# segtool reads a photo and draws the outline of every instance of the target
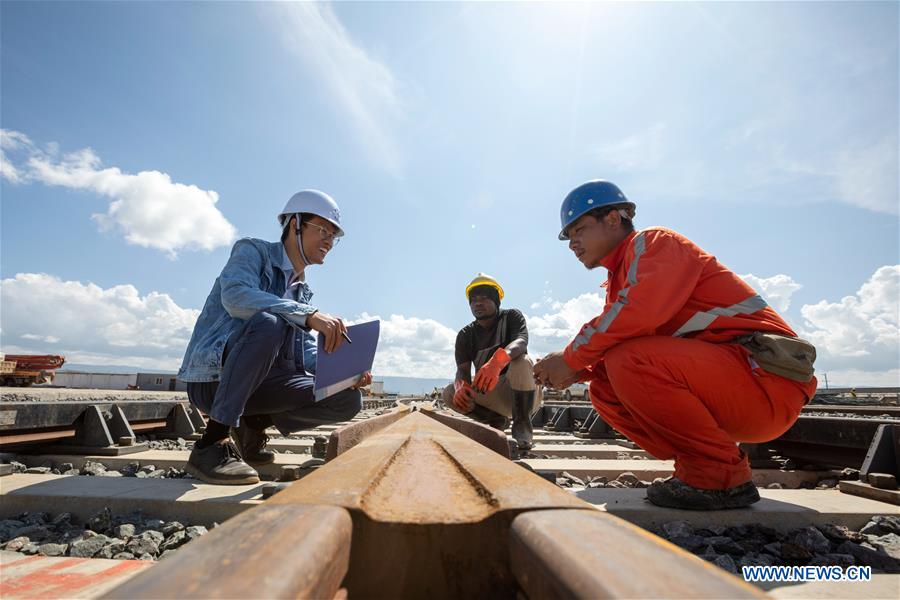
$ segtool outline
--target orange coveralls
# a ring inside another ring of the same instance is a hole
[[[588,382],[592,404],[606,422],[659,459],[675,459],[675,476],[695,488],[724,490],[751,480],[748,458],[737,448],[737,442],[764,442],[778,437],[793,424],[804,404],[814,395],[817,381],[799,383],[761,370],[744,347],[730,342],[737,336],[763,330],[796,338],[795,332],[749,285],[686,237],[665,228],[654,227],[632,233],[600,262],[610,271],[605,308],[600,315],[585,325],[564,351],[564,360]]]

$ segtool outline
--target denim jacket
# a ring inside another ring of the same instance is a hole
[[[215,282],[195,326],[177,378],[187,382],[217,381],[221,376],[223,352],[227,340],[234,331],[242,326],[244,321],[260,311],[267,311],[303,328],[295,328],[295,355],[299,370],[315,373],[316,342],[305,326],[305,317],[317,310],[309,304],[313,294],[306,282],[300,282],[297,301],[282,298],[286,288],[284,272],[279,267],[282,263],[284,250],[281,242],[270,242],[253,238],[242,238],[233,246],[230,258]]]

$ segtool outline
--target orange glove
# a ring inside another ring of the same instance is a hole
[[[453,404],[463,413],[469,413],[474,407],[474,391],[469,383],[463,380],[456,379],[454,382],[455,393],[453,399]]]
[[[509,354],[504,347],[499,347],[493,355],[477,372],[474,381],[474,388],[481,393],[487,393],[493,390],[498,383],[500,373],[511,361]]]

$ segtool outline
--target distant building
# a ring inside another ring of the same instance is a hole
[[[138,373],[136,383],[138,389],[150,391],[187,391],[186,383],[177,379],[174,373],[167,374],[155,373]]]
[[[99,373],[72,371],[57,371],[53,380],[53,386],[80,389],[101,389],[120,390],[133,389],[136,384],[138,375],[134,374]]]
[[[186,391],[186,383],[178,380],[174,373],[135,373],[128,374],[98,373],[74,371],[57,371],[53,381],[53,386],[80,389],[99,389],[120,390],[135,389],[151,391]]]

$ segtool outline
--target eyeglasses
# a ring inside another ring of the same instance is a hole
[[[324,227],[310,222],[307,222],[302,224],[315,228],[318,230],[323,241],[332,241],[333,245],[335,246],[339,244],[341,238],[336,236],[338,235],[329,231]]]

